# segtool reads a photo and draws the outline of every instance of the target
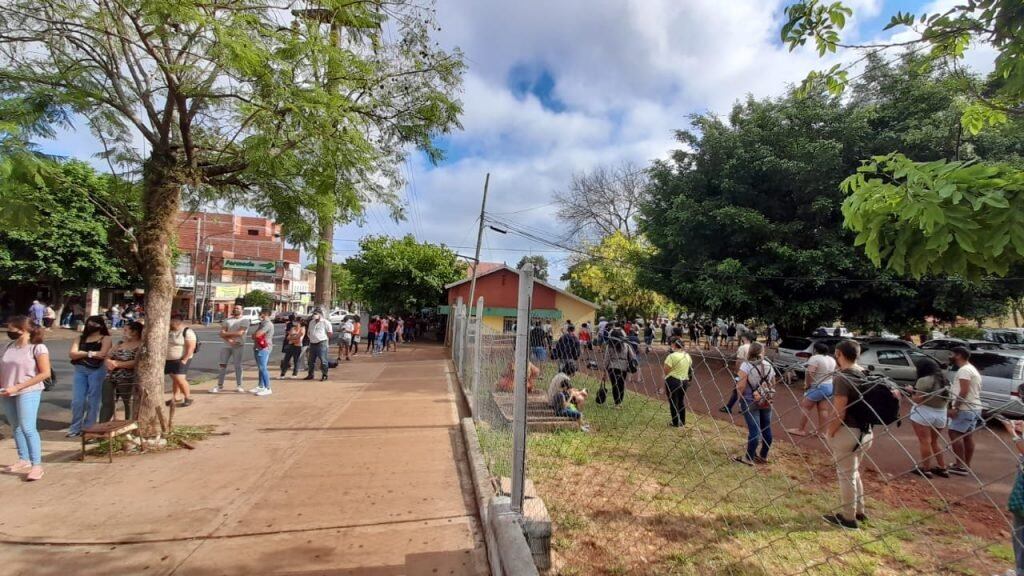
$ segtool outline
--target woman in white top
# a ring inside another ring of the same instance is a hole
[[[813,348],[814,355],[807,361],[805,373],[805,393],[800,405],[802,414],[800,426],[786,431],[793,436],[805,436],[809,434],[810,413],[816,410],[818,417],[817,430],[816,434],[820,434],[825,428],[832,414],[831,399],[833,395],[833,375],[837,369],[837,363],[830,353],[827,345],[820,341],[814,343]]]
[[[13,316],[7,323],[7,335],[12,341],[6,348],[0,358],[0,400],[8,422],[13,430],[19,461],[5,468],[7,473],[15,473],[28,470],[26,480],[35,481],[44,477],[41,462],[41,441],[36,425],[37,416],[45,381],[50,378],[51,368],[48,350],[43,343],[43,328],[33,326],[28,316]]]

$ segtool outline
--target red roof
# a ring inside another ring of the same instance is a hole
[[[480,262],[477,266],[477,278],[488,274],[506,266],[504,263]],[[471,279],[473,275],[473,267],[471,264],[466,271],[465,278]]]

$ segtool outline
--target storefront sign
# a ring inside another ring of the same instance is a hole
[[[291,284],[292,293],[295,294],[309,293],[309,281],[293,281]]]
[[[248,271],[272,274],[276,272],[276,263],[272,261],[262,261],[234,259],[225,259],[222,266],[224,269]]]
[[[271,294],[275,294],[275,287],[274,283],[254,281],[249,283],[249,290],[252,291],[257,290]]]
[[[237,285],[229,285],[227,286],[218,286],[214,287],[214,293],[213,300],[233,300],[242,296],[244,292],[244,287]]]
[[[195,276],[190,274],[175,274],[175,286],[178,288],[195,288]]]

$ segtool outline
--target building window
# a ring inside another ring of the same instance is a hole
[[[503,333],[507,334],[514,333],[517,321],[517,317],[513,316],[508,316],[503,318]]]
[[[248,229],[246,233],[250,236],[259,236],[259,230],[257,229]]]

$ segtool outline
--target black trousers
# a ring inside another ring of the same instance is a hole
[[[607,371],[611,385],[614,403],[617,405],[621,404],[624,398],[626,374],[626,372],[621,370],[609,368]]]
[[[283,349],[284,355],[281,361],[280,368],[281,376],[284,376],[289,369],[292,369],[293,376],[298,373],[302,350],[302,346],[297,346],[289,344],[286,344]]]
[[[685,399],[685,394],[689,384],[688,380],[682,381],[673,377],[668,377],[665,382],[666,386],[666,391],[669,402],[671,417],[671,424],[674,426],[680,426],[685,425],[686,416]]]

